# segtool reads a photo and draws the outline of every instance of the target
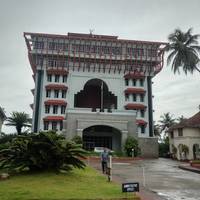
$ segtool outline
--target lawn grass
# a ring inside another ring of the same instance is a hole
[[[8,180],[0,181],[0,200],[28,200],[32,199],[37,200],[54,200],[77,199],[117,199],[124,198],[127,196],[121,192],[121,186],[115,183],[111,183],[107,182],[107,177],[102,175],[98,172],[91,168],[87,167],[83,170],[75,169],[67,174],[56,174],[51,172],[26,174],[23,174],[12,176]],[[128,194],[128,197],[133,197],[133,194]],[[138,199],[137,197],[132,199]]]

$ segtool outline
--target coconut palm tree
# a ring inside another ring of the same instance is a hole
[[[176,73],[176,72],[180,73],[179,69],[182,68],[186,75],[188,73],[186,72],[193,73],[196,69],[199,73],[200,71],[200,61],[199,57],[200,47],[198,44],[198,39],[200,35],[192,35],[192,28],[190,28],[187,32],[183,32],[179,29],[175,29],[175,31],[171,34],[170,34],[168,38],[169,42],[165,49],[166,52],[170,52],[167,58],[167,65],[171,64],[173,72]]]
[[[31,127],[31,118],[30,120],[29,115],[24,112],[12,112],[10,117],[9,117],[5,120],[8,122],[4,125],[10,126],[14,126],[16,129],[18,134],[21,134],[23,126],[24,127]]]
[[[168,130],[166,129],[170,129],[168,128],[175,124],[175,120],[177,119],[173,118],[173,114],[172,116],[168,111],[167,113],[164,113],[161,117],[160,116],[161,120],[159,120],[159,122],[161,125],[160,124],[161,132],[165,130],[166,131]]]

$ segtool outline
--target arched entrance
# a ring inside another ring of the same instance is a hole
[[[193,159],[195,160],[200,158],[200,154],[199,156],[200,153],[199,144],[194,144],[193,147]]]
[[[108,87],[106,83],[100,79],[92,79],[87,82],[82,90],[76,94],[75,93],[74,102],[74,107],[85,108],[91,108],[95,109],[98,108],[102,109],[104,108],[109,109],[113,108],[117,109],[117,97],[109,91]]]
[[[92,126],[87,128],[83,130],[83,147],[88,150],[93,150],[95,146],[96,147],[106,147],[110,149],[116,150],[120,150],[121,148],[121,132],[117,129],[110,126],[100,125],[95,125],[97,126]]]

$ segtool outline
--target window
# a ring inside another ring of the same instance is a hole
[[[67,81],[67,75],[64,75],[63,78],[63,83],[66,83]]]
[[[132,79],[132,86],[136,86],[136,79]]]
[[[50,105],[45,105],[45,113],[48,113],[46,114],[50,113]]]
[[[125,101],[129,101],[129,94],[125,94]]]
[[[59,82],[60,75],[55,75],[55,82]]]
[[[35,44],[35,49],[43,49],[44,47],[44,42],[40,41],[36,41]]]
[[[62,98],[66,98],[66,90],[62,90]]]
[[[53,107],[53,114],[57,114],[58,112],[58,107],[59,106],[55,105]]]
[[[144,102],[144,94],[140,94],[140,102]]]
[[[136,102],[137,100],[137,95],[136,94],[132,94],[133,98],[133,101]]]
[[[47,98],[51,97],[51,90],[46,90],[46,96]]]
[[[54,90],[54,98],[59,98],[59,90]]]
[[[141,125],[141,133],[144,134],[145,132],[145,125]]]
[[[183,136],[183,130],[184,129],[180,128],[178,130],[178,135],[179,137]]]
[[[140,110],[140,115],[143,119],[145,117],[145,113],[144,110]]]
[[[61,114],[65,114],[65,112],[66,106],[61,106]]]
[[[60,132],[63,128],[63,121],[60,121]]]
[[[56,132],[57,128],[57,122],[52,122],[52,130],[55,130]]]
[[[129,80],[127,79],[125,79],[125,86],[128,86],[129,84]]]
[[[52,81],[52,76],[53,75],[49,74],[47,76],[47,81],[50,82]]]
[[[174,138],[174,134],[175,133],[171,132],[171,138]]]
[[[145,80],[141,79],[140,79],[139,83],[140,81],[140,86],[143,87],[144,85],[144,81]]]
[[[44,130],[48,130],[49,128],[49,122],[48,121],[44,121]]]

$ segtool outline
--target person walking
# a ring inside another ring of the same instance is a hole
[[[109,155],[107,151],[106,152],[106,148],[103,149],[105,150],[101,153],[101,157],[102,171],[104,173],[106,173],[108,161],[109,159]]]

